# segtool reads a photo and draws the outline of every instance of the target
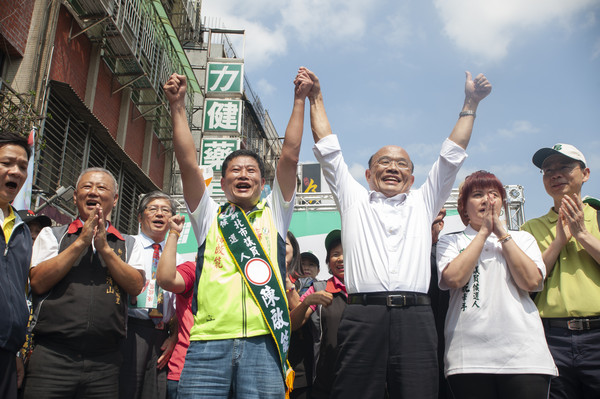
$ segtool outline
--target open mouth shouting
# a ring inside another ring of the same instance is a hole
[[[91,210],[95,209],[96,207],[96,205],[100,205],[100,201],[93,199],[89,199],[85,201],[85,207]]]
[[[246,192],[251,191],[252,187],[251,184],[245,181],[240,181],[242,182],[239,182],[235,185],[236,191],[241,192]]]
[[[13,191],[17,191],[19,186],[17,182],[10,180],[6,182],[5,185],[8,189],[8,190]]]
[[[161,231],[166,229],[167,225],[167,221],[166,219],[161,217],[160,219],[155,219],[151,221],[151,224],[155,230]]]
[[[96,205],[100,205],[100,202],[96,200],[91,199],[87,199],[85,203],[87,208],[92,210],[92,209],[96,208]]]

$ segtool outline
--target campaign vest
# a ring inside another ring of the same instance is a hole
[[[42,296],[34,296],[35,315],[34,340],[39,343],[88,355],[97,355],[118,350],[121,339],[125,337],[126,331],[127,294],[111,277],[108,269],[99,256],[90,245],[79,257],[66,275],[47,293]],[[113,234],[107,233],[108,246],[126,263],[128,247],[126,241]],[[60,253],[70,246],[79,236],[81,229],[74,233],[68,233],[65,226],[52,228],[56,235],[63,234],[58,240]]]
[[[190,341],[207,340],[215,340],[270,335],[270,331],[262,316],[260,309],[256,303],[231,257],[219,232],[218,220],[216,216],[210,227],[205,241],[199,248],[192,310],[194,314],[194,324],[190,332]],[[277,231],[271,210],[263,200],[247,216],[261,244],[272,263],[273,271],[279,279],[285,276],[285,269],[281,269],[285,262],[285,241]]]

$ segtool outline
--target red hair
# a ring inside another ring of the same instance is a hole
[[[475,189],[479,189],[494,188],[500,193],[503,204],[506,199],[506,192],[504,186],[494,174],[486,171],[480,170],[466,177],[464,182],[459,185],[459,194],[457,202],[457,209],[462,221],[465,225],[469,225],[469,219],[466,212],[466,204],[469,197]]]

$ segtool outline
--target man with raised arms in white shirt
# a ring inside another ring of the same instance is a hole
[[[491,92],[491,85],[482,73],[473,79],[470,73],[466,73],[465,100],[457,122],[448,139],[443,143],[439,158],[434,164],[425,182],[420,188],[410,191],[414,181],[413,170],[414,166],[406,150],[396,145],[384,146],[372,156],[365,174],[370,190],[366,189],[352,177],[342,155],[337,136],[333,135],[325,110],[319,81],[313,72],[308,72],[314,84],[309,94],[311,123],[315,144],[314,153],[320,163],[341,215],[346,282],[349,298],[338,332],[339,356],[336,362],[336,377],[331,398],[382,398],[386,387],[391,398],[436,398],[438,389],[436,335],[434,320],[427,294],[430,278],[431,225],[450,193],[457,174],[466,156],[465,150],[470,138],[478,103]]]

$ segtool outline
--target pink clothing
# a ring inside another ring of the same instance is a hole
[[[325,290],[326,292],[335,293],[339,292],[343,292],[347,295],[345,284],[335,276],[333,276],[327,280],[327,284]],[[301,296],[300,301],[302,302],[309,295],[315,292],[314,284]],[[309,305],[313,312],[316,311],[317,305]]]
[[[180,294],[176,294],[176,313],[178,321],[178,341],[174,349],[168,364],[169,370],[167,379],[179,381],[181,372],[184,366],[185,358],[189,344],[190,330],[194,322],[194,317],[191,308],[193,293],[193,289],[195,278],[196,266],[195,262],[188,261],[178,265],[177,270],[182,277],[185,283],[185,290]]]

